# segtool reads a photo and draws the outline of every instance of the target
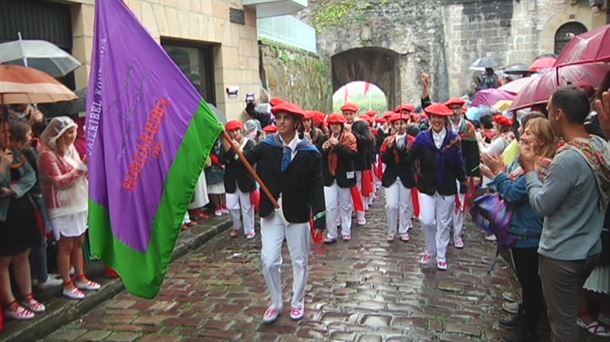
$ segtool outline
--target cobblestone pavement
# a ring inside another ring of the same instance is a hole
[[[310,257],[311,271],[306,300],[306,318],[299,322],[290,321],[287,311],[272,327],[261,324],[261,317],[267,306],[268,300],[260,264],[260,240],[248,241],[244,238],[230,239],[226,232],[172,264],[163,288],[155,300],[140,299],[124,292],[96,308],[80,320],[67,324],[44,340],[165,341],[195,341],[218,340],[260,341],[327,340],[371,341],[499,341],[506,333],[496,322],[505,315],[501,309],[503,291],[510,290],[515,283],[502,261],[489,273],[495,254],[495,245],[483,239],[482,234],[469,224],[466,229],[465,249],[457,250],[449,246],[449,271],[437,271],[435,266],[422,268],[418,263],[424,247],[423,234],[419,223],[415,224],[410,242],[385,242],[386,228],[383,199],[379,199],[369,214],[369,224],[365,227],[354,227],[352,241],[328,246],[316,246]],[[291,273],[288,252],[284,249],[284,273],[285,307],[289,307]]]

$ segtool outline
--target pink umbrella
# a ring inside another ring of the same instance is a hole
[[[555,62],[554,67],[560,67],[571,65],[598,62],[605,62],[610,61],[610,24],[609,24],[592,31],[581,34],[571,39],[565,47]]]
[[[532,77],[537,77],[535,76],[527,76],[529,77],[525,77],[517,79],[508,83],[507,83],[499,88],[497,89],[501,90],[515,94],[518,94],[525,85],[529,82],[530,82]]]
[[[595,63],[593,64],[579,65],[560,68],[555,68],[545,71],[537,77],[530,77],[530,81],[524,86],[513,102],[510,110],[516,110],[546,103],[554,91],[560,87],[571,84],[578,86],[584,86],[586,85],[596,87],[600,85],[606,75],[610,70],[610,65],[602,63]]]
[[[533,71],[540,71],[546,69],[552,68],[554,64],[556,61],[556,59],[552,57],[544,57],[536,60],[535,60],[528,70]]]
[[[490,107],[499,101],[504,100],[512,100],[516,97],[514,94],[503,90],[491,88],[489,89],[480,90],[476,93],[471,105],[475,107],[486,106]]]

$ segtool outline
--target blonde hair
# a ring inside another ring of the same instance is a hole
[[[556,149],[556,139],[551,127],[550,122],[545,118],[535,118],[528,121],[524,128],[524,132],[527,129],[541,141],[543,145],[539,153],[539,155],[545,158],[551,158],[555,155]]]

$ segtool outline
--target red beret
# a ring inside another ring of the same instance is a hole
[[[343,111],[352,111],[356,113],[359,112],[359,108],[358,105],[351,103],[346,103],[340,108],[342,112]]]
[[[272,124],[265,126],[263,129],[264,132],[268,134],[272,133],[276,133],[278,130],[278,128],[273,124]]]
[[[430,115],[451,116],[453,115],[453,111],[451,110],[445,105],[441,103],[433,103],[424,109],[426,113]]]
[[[406,110],[410,112],[414,112],[416,109],[414,105],[412,104],[406,103],[408,104],[402,104],[396,107],[394,111],[394,112],[398,113],[402,111],[402,110]]]
[[[408,116],[400,113],[394,113],[390,118],[390,122],[392,122],[392,123],[396,121],[402,120],[406,122],[409,118]]]
[[[225,127],[225,131],[230,131],[238,129],[243,129],[243,125],[241,121],[237,120],[230,120],[226,123]]]
[[[513,121],[510,119],[502,115],[497,115],[494,117],[494,121],[500,125],[503,126],[507,127],[511,127],[513,125]]]
[[[366,112],[365,115],[371,117],[373,117],[377,115],[377,111],[373,110],[370,110]]]
[[[282,102],[271,108],[271,110],[274,115],[276,115],[281,112],[284,112],[296,117],[303,119],[305,117],[305,113],[300,107],[295,104],[287,102]]]
[[[304,111],[304,119],[313,119],[315,112],[313,111]]]
[[[450,98],[446,103],[445,101],[445,106],[450,107],[454,106],[458,106],[462,107],[464,106],[466,102],[464,99],[455,97],[454,98]]]
[[[331,115],[327,117],[327,121],[326,119],[327,124],[344,124],[346,121],[345,117],[341,114],[337,113],[332,113]]]
[[[395,114],[395,112],[391,112],[390,111],[386,112],[383,116],[383,119],[388,120],[391,116]]]
[[[316,125],[321,126],[319,125],[323,125],[324,121],[326,118],[326,114],[318,111],[314,112],[313,120],[315,124]]]
[[[276,97],[275,97],[271,99],[270,103],[272,107],[284,102],[286,102],[286,101],[280,98]]]
[[[374,120],[376,123],[384,123],[385,121],[385,119],[381,117],[375,117]]]
[[[359,119],[368,123],[371,123],[373,119],[373,117],[366,115],[361,115]]]

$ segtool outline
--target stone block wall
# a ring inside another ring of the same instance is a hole
[[[319,110],[328,113],[332,108],[332,93],[330,69],[330,60],[305,51],[288,48],[269,41],[264,41],[259,44],[261,60],[261,81],[271,97],[279,97],[297,104],[307,110]]]

